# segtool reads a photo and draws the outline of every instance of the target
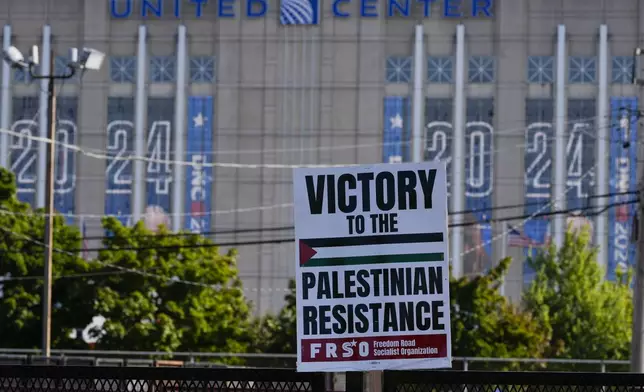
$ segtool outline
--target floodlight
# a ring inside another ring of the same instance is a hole
[[[10,47],[3,50],[3,54],[4,60],[8,62],[12,67],[17,68],[25,68],[29,65],[24,61],[24,55],[14,46],[10,46]]]
[[[90,70],[99,70],[102,64],[105,57],[104,53],[94,49],[88,48],[83,48],[82,54],[79,57],[78,63],[82,69],[83,68]]]
[[[31,49],[31,55],[29,61],[29,63],[35,65],[39,65],[39,49],[37,45],[33,45]]]
[[[644,86],[644,49],[640,48],[636,48],[634,52],[633,63],[632,76],[632,80],[633,84],[640,86]]]

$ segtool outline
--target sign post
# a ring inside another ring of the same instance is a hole
[[[451,368],[451,344],[449,302],[449,265],[447,231],[447,193],[445,164],[440,161],[391,165],[386,164],[337,168],[299,168],[294,170],[297,306],[298,371],[353,372],[388,370]]]

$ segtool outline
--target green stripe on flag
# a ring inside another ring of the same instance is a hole
[[[302,267],[312,267],[335,266],[351,265],[370,264],[401,263],[428,262],[444,261],[444,253],[419,253],[417,254],[405,254],[387,255],[365,256],[343,257],[321,258],[313,258],[307,261]]]

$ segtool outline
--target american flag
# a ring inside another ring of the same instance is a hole
[[[543,244],[528,237],[523,234],[517,229],[511,226],[510,225],[508,232],[506,233],[508,246],[513,247],[525,247],[523,248],[532,247],[539,247],[543,245]]]
[[[83,259],[88,260],[89,258],[87,234],[87,230],[85,218],[81,218],[82,234],[83,239],[82,239]]]

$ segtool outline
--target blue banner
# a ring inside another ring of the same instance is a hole
[[[76,144],[75,140],[77,133],[77,99],[69,97],[61,97],[57,99],[57,120],[56,138],[58,143],[55,149],[55,182],[54,186],[55,192],[54,203],[54,207],[57,212],[63,214],[74,214],[75,210],[76,176],[76,153],[67,146],[72,146]],[[73,224],[74,220],[70,215],[67,219],[68,224]]]
[[[155,162],[146,162],[147,204],[146,213],[165,214],[170,213],[171,205],[172,173],[173,167],[170,163],[173,159],[172,150],[172,124],[174,117],[174,98],[148,98],[148,105],[147,157]]]
[[[465,251],[464,262],[464,274],[481,274],[493,266],[492,255],[492,228],[489,222],[492,216],[493,167],[494,161],[493,147],[494,142],[492,122],[493,124],[494,103],[493,99],[468,99],[467,105],[465,137],[466,141],[465,174],[466,210],[471,211],[463,217],[463,222],[481,222],[476,225],[466,226],[464,232]]]
[[[28,137],[40,137],[39,122],[39,97],[21,97],[13,99],[13,119],[12,130],[24,135],[26,137],[14,136],[10,137],[10,155],[11,169],[16,176],[18,199],[35,207],[36,199],[37,159],[45,160],[47,156],[39,157],[38,152],[39,143]],[[76,124],[77,98],[58,98],[56,139],[58,143],[55,149],[55,160],[54,207],[57,212],[63,214],[74,214],[75,208],[76,170],[75,153],[64,145],[75,145],[75,140],[77,128]],[[68,216],[68,222],[73,221]]]
[[[410,159],[410,137],[409,139],[411,118],[410,101],[407,97],[393,96],[384,97],[384,117],[383,152],[383,163],[390,163],[408,162]]]
[[[206,163],[212,163],[214,159],[213,148],[213,132],[212,128],[213,116],[213,97],[190,97],[188,103],[187,160],[194,165],[187,167],[186,182],[185,210],[188,214],[185,220],[185,228],[194,233],[203,233],[211,230],[211,204],[213,180],[213,168],[202,166]]]
[[[115,158],[107,159],[106,174],[106,185],[105,214],[121,216],[120,220],[123,225],[131,225],[131,206],[133,161],[117,159],[133,155],[134,149],[134,98],[109,97],[108,102],[107,147],[108,155]]]
[[[611,204],[616,204],[636,199],[637,194],[627,194],[637,190],[637,151],[638,97],[611,97],[611,129],[610,140],[609,193],[614,195],[607,201]],[[636,205],[617,205],[609,209],[608,252],[608,264],[607,279],[615,280],[617,270],[635,266],[636,246],[631,243],[633,220],[636,213]]]
[[[17,194],[20,201],[28,203],[35,208],[36,198],[37,162],[38,158],[38,143],[31,139],[26,138],[32,136],[40,136],[38,123],[39,97],[21,97],[13,99],[13,116],[12,131],[17,132],[28,137],[11,136],[10,155],[11,169],[16,176]]]
[[[528,215],[550,212],[551,190],[551,180],[553,173],[553,144],[554,136],[553,121],[554,99],[527,99],[526,104],[526,123],[524,164],[525,170],[525,204],[524,213]],[[527,221],[522,228],[517,228],[518,233],[510,237],[509,246],[524,247],[526,257],[534,257],[539,249],[545,246],[548,239],[549,217],[538,217]],[[534,278],[535,271],[525,261],[523,271],[524,284],[529,284]]]

